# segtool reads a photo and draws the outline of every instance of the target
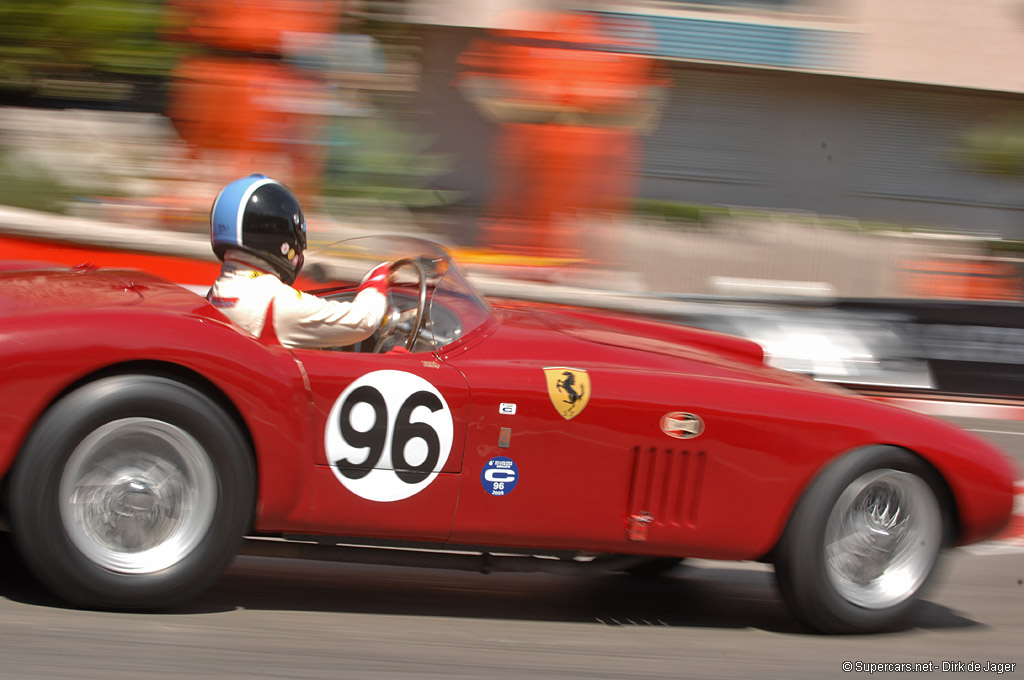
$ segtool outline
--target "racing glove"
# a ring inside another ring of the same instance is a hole
[[[363,278],[358,289],[360,292],[366,289],[371,288],[376,290],[382,294],[387,294],[388,286],[388,277],[391,270],[391,262],[384,262],[371,269]]]

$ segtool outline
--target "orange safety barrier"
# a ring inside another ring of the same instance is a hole
[[[904,288],[911,297],[954,299],[991,300],[1024,300],[1024,281],[1020,268],[1014,263],[997,260],[957,258],[935,258],[928,260],[913,261],[900,266],[904,276]]]
[[[341,16],[342,4],[341,0],[168,0],[168,32],[171,37],[220,49],[254,53],[279,54],[282,48],[282,38],[287,33],[329,33],[334,31]]]
[[[324,123],[314,103],[326,96],[321,83],[281,60],[287,34],[333,33],[340,21],[342,4],[336,0],[171,0],[168,5],[167,34],[172,38],[197,44],[209,49],[184,58],[174,73],[167,113],[196,161],[223,163],[218,180],[222,182],[256,171],[270,172],[285,181],[304,199],[315,194],[323,166],[322,145],[313,143]]]
[[[648,89],[661,84],[653,75],[654,61],[646,57],[610,51],[614,38],[603,31],[599,20],[591,15],[567,13],[533,18],[539,29],[494,31],[488,38],[474,41],[459,60],[467,70],[456,80],[484,113],[502,124],[494,148],[495,180],[483,227],[484,242],[492,248],[546,257],[578,257],[579,235],[574,233],[573,217],[578,214],[624,211],[632,194],[638,152],[637,133],[651,118],[653,105]]]
[[[194,57],[183,60],[175,72],[168,114],[182,138],[194,151],[224,151],[230,160],[229,177],[246,175],[276,156],[287,160],[293,183],[303,183],[298,178],[319,174],[322,163],[315,145],[307,143],[320,123],[315,116],[304,111],[310,101],[322,96],[316,82],[303,77],[283,63],[255,60]]]

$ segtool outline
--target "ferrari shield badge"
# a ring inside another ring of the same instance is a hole
[[[590,398],[590,380],[586,370],[564,367],[548,367],[543,369],[546,377],[548,392],[553,405],[560,415],[567,420],[572,419],[584,410]]]

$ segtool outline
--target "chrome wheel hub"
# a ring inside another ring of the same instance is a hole
[[[59,491],[61,518],[69,538],[75,547],[92,562],[114,572],[139,574],[156,572],[174,565],[190,553],[202,539],[211,523],[217,500],[216,473],[203,448],[188,432],[174,425],[151,418],[125,418],[105,424],[88,435],[72,452],[61,478]]]
[[[891,607],[911,597],[926,580],[936,561],[942,540],[941,510],[929,485],[917,475],[885,468],[864,474],[846,488],[831,511],[825,530],[825,565],[830,581],[842,597],[853,604],[872,609]]]

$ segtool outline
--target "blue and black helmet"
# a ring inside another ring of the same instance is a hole
[[[285,185],[262,174],[254,174],[236,180],[225,186],[214,201],[211,211],[211,242],[215,254],[223,261],[225,250],[237,249],[254,254],[269,263],[285,283],[292,284],[303,266],[303,253],[306,247],[306,228],[305,219],[298,199]]]

